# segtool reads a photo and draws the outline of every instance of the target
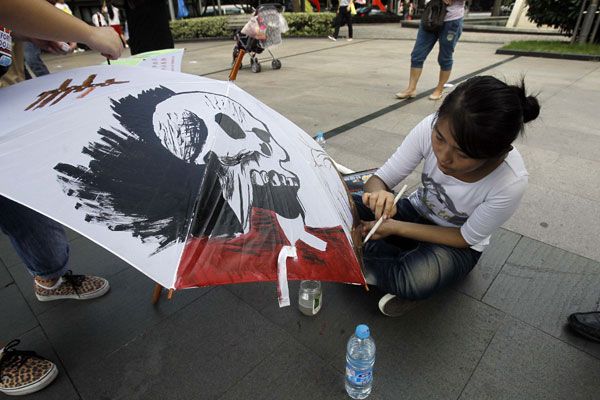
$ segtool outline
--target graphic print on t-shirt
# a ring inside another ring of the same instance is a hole
[[[436,182],[430,177],[423,173],[422,176],[423,189],[421,198],[427,206],[427,212],[433,216],[434,215],[454,225],[460,226],[465,223],[469,216],[468,215],[457,210],[452,200],[448,195],[442,185]]]

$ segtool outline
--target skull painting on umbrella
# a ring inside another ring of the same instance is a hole
[[[113,252],[165,287],[178,289],[191,287],[257,281],[278,281],[280,305],[288,305],[287,280],[311,279],[365,284],[354,247],[360,247],[359,233],[353,229],[354,220],[348,193],[331,160],[301,129],[233,84],[185,74],[123,67],[90,67],[59,73],[4,89],[1,115],[4,121],[12,121],[0,136],[0,156],[3,160],[0,193],[61,222]],[[77,120],[64,124],[66,115],[77,115]]]

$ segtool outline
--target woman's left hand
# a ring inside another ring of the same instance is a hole
[[[402,222],[390,219],[387,219],[389,220],[384,220],[378,228],[373,234],[369,240],[375,240],[384,238],[388,236],[396,234],[397,225]],[[377,221],[361,221],[362,234],[363,238],[366,237]]]
[[[446,5],[450,5],[453,1],[454,0],[442,0]]]

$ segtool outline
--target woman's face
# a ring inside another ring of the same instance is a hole
[[[484,159],[475,159],[471,158],[464,153],[456,143],[450,131],[448,123],[446,119],[438,119],[432,131],[432,145],[433,151],[437,159],[437,167],[445,174],[459,179],[464,178],[468,178],[470,174],[476,172],[486,164],[490,160]]]

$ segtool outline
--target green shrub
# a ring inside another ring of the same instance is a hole
[[[327,12],[320,13],[283,13],[289,27],[289,31],[284,34],[286,36],[324,36],[331,33],[332,22],[336,15],[335,13]]]
[[[217,16],[215,17],[207,17],[184,19],[170,22],[174,40],[225,37],[233,37],[233,32],[227,28],[227,16]],[[285,36],[324,36],[330,34],[332,22],[336,14],[327,12],[328,13],[284,13],[289,29]]]
[[[204,17],[178,20],[170,22],[172,33],[174,40],[203,38],[208,37],[232,37],[232,32],[227,29],[227,20],[225,16],[217,16],[215,17]]]

